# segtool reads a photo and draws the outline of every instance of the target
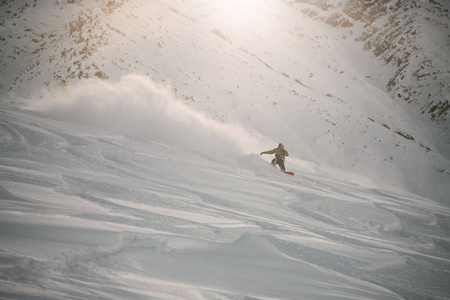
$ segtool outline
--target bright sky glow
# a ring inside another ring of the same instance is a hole
[[[271,27],[268,18],[273,2],[272,0],[234,0],[228,1],[220,0],[210,1],[210,4],[213,8],[216,14],[213,19],[225,28],[232,29],[238,31],[243,31],[247,32],[262,28],[265,26]]]

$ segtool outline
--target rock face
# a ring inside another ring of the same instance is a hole
[[[357,41],[361,42],[365,50],[372,51],[377,58],[383,61],[387,65],[394,67],[395,71],[387,81],[385,87],[393,99],[399,99],[414,105],[420,112],[439,124],[448,127],[448,114],[450,106],[450,85],[449,74],[450,58],[449,13],[450,3],[444,0],[414,1],[385,0],[379,1],[343,0],[332,1],[310,0],[302,1],[291,1],[292,5],[310,17],[347,31]]]
[[[3,65],[0,69],[0,73],[4,78],[0,89],[15,92],[27,90],[29,94],[34,87],[45,86],[49,87],[64,86],[72,79],[90,78],[94,76],[103,79],[109,78],[100,68],[104,63],[97,57],[100,48],[108,45],[110,36],[122,33],[108,22],[110,16],[123,5],[124,1],[103,1],[92,3],[85,1],[49,1],[44,3],[36,1],[22,0],[3,1],[0,25],[3,29],[1,58]]]

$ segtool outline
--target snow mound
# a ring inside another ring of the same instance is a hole
[[[228,244],[194,242],[200,247],[196,249],[191,247],[187,250],[178,249],[174,251],[167,247],[152,247],[145,249],[139,249],[132,254],[132,264],[147,278],[169,279],[177,284],[202,286],[205,290],[211,289],[248,297],[268,297],[288,299],[293,295],[300,295],[306,299],[356,299],[400,299],[396,295],[382,288],[343,276],[336,273],[330,273],[307,263],[289,258],[281,253],[277,248],[264,238],[249,234],[245,234],[235,241]]]
[[[258,236],[251,234],[244,234],[238,239],[232,243],[223,246],[219,248],[217,252],[223,255],[240,256],[249,256],[255,258],[280,258],[285,257],[275,246],[266,240]]]

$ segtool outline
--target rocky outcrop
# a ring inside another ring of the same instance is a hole
[[[375,56],[386,64],[395,68],[394,74],[386,80],[386,90],[392,98],[404,101],[413,105],[423,114],[446,128],[449,128],[450,90],[450,48],[450,38],[448,34],[450,2],[444,0],[414,1],[385,0],[379,1],[346,0],[336,1],[310,0],[289,2],[306,15],[321,21],[328,25],[344,29],[368,51],[372,51]]]

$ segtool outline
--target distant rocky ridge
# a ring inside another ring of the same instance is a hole
[[[308,16],[321,21],[329,25],[347,30],[356,40],[361,42],[365,50],[372,51],[377,58],[396,68],[393,76],[386,81],[386,89],[393,99],[399,99],[417,106],[422,114],[428,115],[430,119],[447,128],[449,127],[450,92],[450,43],[449,16],[450,2],[443,0],[415,1],[382,0],[380,1],[344,0],[328,1],[320,0],[285,0]],[[355,30],[356,26],[362,28],[361,32]]]
[[[409,103],[421,113],[444,128],[449,128],[450,90],[450,61],[449,12],[450,2],[445,0],[413,1],[384,0],[380,1],[346,0],[327,1],[323,0],[279,0],[285,2],[309,17],[334,27],[342,29],[345,34],[360,42],[362,46],[395,70],[392,76],[386,79],[385,89],[394,100],[401,100]],[[4,92],[22,92],[34,86],[51,88],[66,85],[68,81],[94,77],[106,79],[111,76],[103,65],[100,49],[108,45],[112,36],[122,35],[127,43],[139,43],[124,33],[112,23],[108,21],[108,17],[120,11],[121,7],[129,4],[129,0],[102,0],[89,2],[81,0],[58,0],[38,10],[42,3],[35,0],[3,0],[0,4],[0,90]],[[42,12],[42,21],[36,28],[28,19],[27,13],[31,8],[37,9],[37,13]],[[127,66],[121,57],[117,57],[114,61],[106,63],[124,71],[134,71],[135,66]],[[131,21],[137,17],[129,14],[127,18]]]
[[[80,0],[55,1],[47,7],[41,17],[42,21],[38,27],[31,27],[35,21],[28,20],[25,12],[32,8],[36,9],[42,4],[35,0],[11,0],[1,3],[1,15],[0,26],[6,29],[0,39],[3,44],[0,54],[3,65],[0,69],[0,75],[10,78],[10,82],[0,82],[3,90],[7,89],[14,92],[25,89],[32,83],[49,87],[64,86],[72,79],[90,78],[94,76],[104,79],[109,78],[100,68],[100,62],[92,60],[92,56],[98,53],[99,48],[108,44],[108,38],[113,34],[120,31],[109,24],[105,16],[110,15],[127,0],[113,1],[103,0],[99,2],[91,3]],[[93,5],[101,8],[101,10],[91,10]],[[43,78],[51,71],[52,77]],[[10,72],[11,68],[18,71]]]

